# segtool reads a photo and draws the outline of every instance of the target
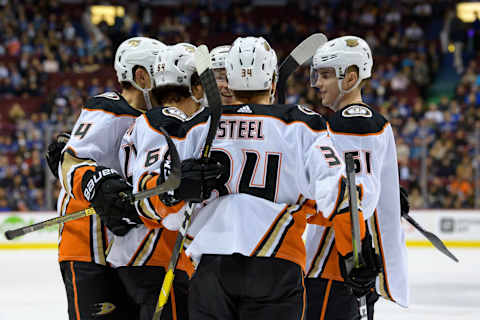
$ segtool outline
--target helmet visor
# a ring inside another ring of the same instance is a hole
[[[320,76],[319,71],[318,69],[313,68],[313,66],[311,66],[310,69],[310,83],[311,87],[316,87],[317,82]]]

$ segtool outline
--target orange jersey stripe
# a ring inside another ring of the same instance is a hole
[[[70,267],[72,275],[72,279],[74,291],[74,297],[75,311],[77,319],[80,320],[80,315],[78,301],[78,296],[76,282],[76,278],[73,263],[73,261],[70,262]]]
[[[180,202],[171,207],[167,206],[161,201],[159,196],[153,196],[155,197],[151,197],[147,200],[149,200],[151,205],[155,210],[155,211],[159,216],[163,218],[170,214],[178,212],[183,206],[185,203],[184,201],[180,201]],[[159,175],[155,175],[155,176],[148,180],[147,181],[145,185],[147,189],[151,189],[157,186],[158,184]]]
[[[335,239],[336,247],[340,254],[344,256],[353,251],[353,247],[352,240],[352,228],[351,217],[350,212],[346,212],[339,214],[335,215],[333,219],[333,226],[335,233]],[[362,240],[365,236],[366,230],[366,226],[365,221],[363,218],[363,214],[360,210],[358,213],[359,217],[360,227],[360,237]]]
[[[302,236],[306,226],[306,215],[315,213],[315,204],[311,201],[303,201],[301,204],[286,206],[275,219],[273,223],[252,252],[251,256],[262,256],[275,257],[291,261],[302,267],[303,272],[305,271],[306,257],[306,251]]]

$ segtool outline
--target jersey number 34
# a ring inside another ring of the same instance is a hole
[[[237,188],[234,192],[250,194],[259,197],[272,201],[275,201],[277,190],[277,185],[279,176],[281,157],[281,153],[266,153],[265,166],[262,185],[253,183],[261,155],[257,151],[251,150],[244,150],[244,158],[239,181],[237,184]],[[232,165],[232,160],[230,155],[225,151],[216,149],[211,151],[211,157],[222,164],[225,168],[224,173],[219,179],[217,188],[220,195],[221,196],[232,193],[227,186],[231,179]]]

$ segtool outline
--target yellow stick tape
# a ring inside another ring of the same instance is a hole
[[[173,270],[169,270],[166,274],[165,277],[160,294],[158,304],[157,308],[158,307],[162,307],[167,304],[169,294],[171,289],[174,277],[174,273]]]
[[[34,243],[20,242],[18,243],[0,243],[0,249],[10,250],[23,249],[57,249],[59,244],[55,243]]]

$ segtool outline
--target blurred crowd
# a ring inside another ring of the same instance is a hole
[[[461,78],[453,97],[445,96],[433,103],[428,89],[438,73],[449,42],[455,42],[457,48],[464,48],[470,39],[480,38],[480,20],[468,27],[452,15],[455,1],[415,1],[319,0],[281,1],[285,6],[260,6],[250,1],[207,1],[184,1],[178,6],[155,6],[144,0],[136,4],[116,0],[115,5],[125,5],[125,16],[116,18],[112,26],[103,21],[96,25],[91,22],[90,1],[28,0],[0,0],[0,97],[8,103],[0,113],[0,210],[47,210],[45,186],[52,182],[52,177],[47,173],[43,153],[50,140],[59,132],[71,129],[87,96],[118,89],[112,66],[115,49],[125,38],[141,35],[154,37],[168,44],[177,42],[206,43],[211,47],[230,43],[238,36],[255,35],[265,37],[276,50],[280,61],[297,44],[313,32],[321,31],[331,38],[347,34],[362,36],[368,41],[374,54],[374,74],[363,90],[366,103],[378,108],[391,121],[396,135],[401,183],[409,190],[413,208],[466,208],[474,206],[474,161],[476,141],[473,134],[479,128],[480,82],[480,68],[474,58],[464,68],[462,56],[454,61]],[[286,102],[306,104],[325,114],[315,90],[308,85],[309,69],[304,67],[290,79]],[[428,194],[422,193],[422,181],[428,188]],[[53,187],[53,200],[59,190]],[[34,101],[36,105],[33,110],[29,101]]]

